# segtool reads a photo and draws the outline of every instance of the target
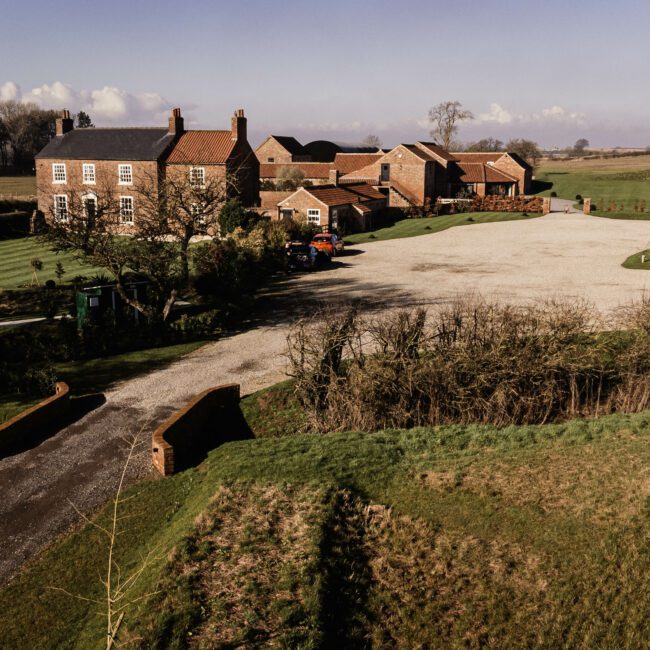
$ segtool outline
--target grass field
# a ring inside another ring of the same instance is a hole
[[[536,180],[550,185],[541,194],[547,196],[556,191],[558,197],[572,199],[577,195],[590,198],[597,208],[596,215],[624,218],[650,219],[650,156],[634,157],[599,160],[548,161],[542,164],[536,169],[535,176]],[[645,212],[635,211],[635,205],[639,209],[645,201]]]
[[[122,644],[140,635],[135,647],[337,647],[533,647],[643,648],[650,638],[650,620],[647,616],[650,562],[647,469],[650,458],[650,413],[535,427],[460,426],[360,434],[302,435],[228,443],[212,452],[201,467],[164,480],[139,484],[123,505],[123,530],[115,556],[125,575],[139,566],[141,555],[153,552],[131,596],[159,592],[128,609],[119,634]],[[98,529],[87,525],[51,547],[0,593],[0,637],[8,648],[98,648],[105,636],[100,575],[107,546]],[[97,604],[72,597],[60,590],[101,601]],[[277,403],[267,395],[253,407]],[[98,523],[107,524],[107,512],[98,515]]]
[[[36,195],[36,180],[35,176],[0,176],[0,195]]]
[[[455,226],[463,226],[484,223],[530,219],[540,215],[524,216],[518,213],[482,212],[440,216],[418,219],[405,219],[398,221],[392,226],[373,231],[354,234],[345,237],[345,243],[356,244],[399,238],[403,238],[439,232]]]
[[[32,277],[31,259],[38,258],[43,262],[43,269],[38,274],[38,278],[41,284],[50,279],[58,281],[55,274],[57,262],[61,262],[65,271],[63,283],[71,282],[72,278],[79,275],[90,276],[100,273],[107,274],[101,269],[81,264],[75,260],[71,254],[57,254],[37,238],[33,237],[22,238],[0,241],[0,289],[14,289],[30,285]]]

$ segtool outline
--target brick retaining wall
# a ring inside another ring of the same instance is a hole
[[[226,410],[238,409],[240,398],[240,387],[237,383],[211,388],[201,393],[164,423],[152,435],[152,461],[155,468],[165,477],[178,470],[178,459],[183,453],[189,454],[205,446],[213,447],[215,442],[225,442],[239,438],[238,426],[232,424],[232,419],[224,416]]]
[[[479,212],[518,212],[539,213],[543,213],[543,198],[535,196],[531,197],[522,196],[512,197],[486,196],[484,197],[475,197],[472,201],[472,211]]]
[[[58,422],[63,421],[69,416],[70,411],[69,388],[65,382],[58,382],[55,386],[55,394],[32,407],[18,414],[0,426],[0,456],[16,448],[21,448],[32,439],[36,439],[41,435],[43,430],[52,429]]]

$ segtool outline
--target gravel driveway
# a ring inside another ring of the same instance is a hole
[[[526,221],[473,225],[415,238],[368,243],[337,259],[329,270],[282,279],[259,299],[258,308],[246,330],[207,345],[166,368],[123,382],[107,392],[105,404],[31,450],[0,460],[0,483],[3,497],[0,506],[0,583],[6,581],[24,562],[79,520],[69,501],[87,513],[102,504],[113,493],[126,448],[120,436],[145,428],[146,434],[199,391],[221,383],[240,382],[244,394],[271,384],[285,377],[285,337],[298,309],[310,309],[321,301],[361,298],[368,307],[435,305],[446,301],[459,293],[473,292],[520,303],[547,297],[586,298],[606,313],[650,288],[650,272],[624,270],[620,265],[628,255],[650,246],[650,222],[617,220],[561,213]],[[151,475],[148,452],[132,465],[131,479]]]

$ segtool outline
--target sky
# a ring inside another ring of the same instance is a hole
[[[293,135],[303,142],[319,138],[356,143],[372,132],[387,146],[429,138],[428,108],[442,101],[457,100],[476,117],[462,126],[457,137],[466,143],[484,137],[533,139],[545,148],[564,147],[586,137],[594,147],[650,145],[650,84],[648,79],[650,2],[638,0],[444,0],[228,0],[109,0],[0,0],[0,100],[34,101],[44,107],[88,111],[96,125],[165,125],[170,107],[181,106],[188,128],[228,128],[233,109],[245,108],[250,140],[255,147],[267,134]]]

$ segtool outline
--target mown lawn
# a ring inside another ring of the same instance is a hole
[[[0,195],[36,195],[36,176],[0,176]]]
[[[650,412],[554,425],[517,427],[457,426],[360,434],[300,435],[228,443],[214,450],[202,466],[161,481],[146,482],[129,491],[116,558],[125,577],[148,551],[154,552],[131,597],[157,593],[128,607],[120,632],[121,643],[141,636],[135,647],[183,648],[193,641],[199,647],[362,647],[579,647],[644,648],[650,638],[649,600],[650,522],[646,486],[650,451]],[[0,593],[0,637],[8,648],[94,648],[105,638],[103,605],[80,600],[61,591],[101,601],[106,545],[99,530],[86,525],[51,547]],[[106,511],[97,520],[107,523]]]
[[[411,237],[439,232],[455,226],[462,226],[485,223],[531,219],[541,215],[534,214],[526,216],[518,213],[482,212],[480,213],[468,213],[418,219],[405,219],[398,221],[392,226],[372,231],[345,236],[345,243],[356,244],[399,238]]]
[[[623,213],[619,218],[650,218],[650,156],[638,156],[640,157],[603,160],[571,161],[551,161],[539,166],[535,172],[535,180],[548,185],[541,194],[548,197],[553,191],[561,198],[573,199],[578,195],[591,198],[595,210],[604,216],[613,216],[617,213]],[[639,211],[643,205],[645,201],[645,213]]]
[[[633,269],[650,270],[650,249],[646,249],[632,255],[625,260],[622,265],[625,268],[629,269]],[[642,260],[643,256],[645,258],[643,262]]]
[[[31,283],[33,270],[30,261],[36,258],[43,262],[43,269],[38,272],[38,280],[42,284],[48,280],[58,281],[55,272],[57,263],[61,262],[65,272],[62,282],[68,284],[76,275],[91,276],[98,274],[108,274],[103,269],[81,264],[70,254],[57,254],[37,237],[25,237],[23,238],[0,241],[0,289],[14,289],[27,286]]]

